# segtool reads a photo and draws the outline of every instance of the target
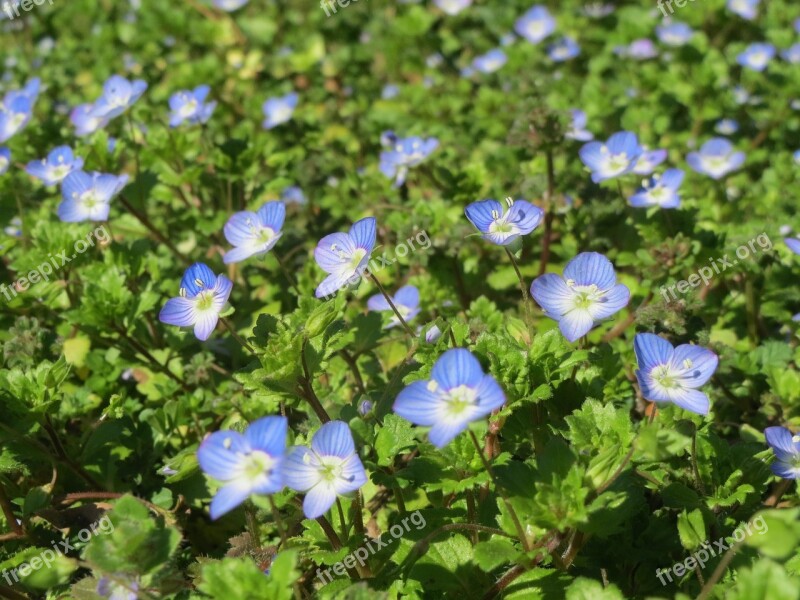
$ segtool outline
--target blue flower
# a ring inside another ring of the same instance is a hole
[[[472,4],[472,0],[434,0],[434,4],[441,10],[447,14],[452,16],[457,14],[467,8]]]
[[[498,201],[491,199],[484,200],[472,203],[465,210],[465,214],[472,224],[482,233],[484,238],[497,245],[508,245],[520,236],[530,234],[540,223],[544,215],[543,210],[524,200],[515,201],[510,198],[506,199],[507,209]]]
[[[360,278],[366,269],[376,240],[376,220],[372,217],[368,217],[355,222],[348,233],[336,233],[328,235],[321,239],[314,252],[315,259],[319,266],[330,275],[316,288],[316,297],[321,298],[329,296],[349,283],[356,283]]]
[[[547,315],[559,323],[559,328],[565,337],[572,342],[587,334],[598,321],[609,317],[627,306],[630,298],[630,291],[625,285],[616,283],[616,277],[612,263],[603,255],[592,252],[579,254],[567,264],[562,277],[552,273],[545,274],[534,280],[531,286],[531,294]]]
[[[396,98],[400,93],[400,88],[395,84],[386,84],[383,89],[381,95],[381,99],[388,100]]]
[[[51,151],[46,159],[31,161],[26,167],[26,172],[31,175],[41,180],[45,185],[50,186],[58,184],[73,171],[77,171],[82,169],[84,162],[83,158],[75,157],[71,148],[67,146],[60,146]]]
[[[148,85],[145,81],[141,80],[130,81],[120,75],[114,75],[104,83],[102,95],[94,104],[90,114],[94,117],[109,120],[121,115],[134,105],[147,89]]]
[[[297,186],[288,186],[281,192],[281,200],[287,204],[306,204],[307,200],[301,188]]]
[[[170,108],[172,112],[169,123],[171,127],[176,127],[185,122],[192,124],[203,124],[208,121],[217,105],[215,101],[204,103],[210,91],[210,87],[206,85],[201,85],[192,90],[186,90],[180,91],[172,95],[169,100]]]
[[[239,262],[255,255],[263,255],[273,248],[282,235],[281,231],[285,217],[285,204],[279,200],[265,203],[257,212],[244,211],[236,213],[228,220],[224,227],[224,234],[227,240],[235,248],[225,253],[223,260],[227,264]]]
[[[630,199],[630,205],[634,207],[643,207],[658,206],[665,209],[672,208],[677,208],[681,205],[678,190],[684,178],[684,171],[677,169],[668,169],[661,175],[656,175],[644,181],[642,187]]]
[[[789,249],[794,253],[800,255],[800,239],[793,237],[788,237],[784,239],[784,241]]]
[[[495,72],[507,63],[507,56],[501,49],[496,48],[483,55],[476,57],[472,64],[475,70],[486,74]]]
[[[265,116],[263,127],[268,130],[273,128],[290,120],[299,101],[299,97],[297,93],[291,92],[284,96],[280,97],[271,98],[265,101],[262,107],[262,110]]]
[[[796,164],[800,166],[800,150],[798,150],[793,153],[793,159],[795,163]]]
[[[787,479],[796,479],[800,478],[800,435],[792,435],[791,431],[783,427],[775,426],[766,428],[764,431],[767,443],[773,451],[776,459],[771,465],[772,472],[779,477]]]
[[[796,64],[800,63],[800,43],[796,43],[786,50],[781,53],[781,55],[785,61],[791,64]]]
[[[106,118],[95,117],[93,113],[95,105],[86,103],[78,106],[73,109],[70,115],[70,120],[76,129],[75,134],[80,137],[91,134],[98,130],[104,128],[110,121]]]
[[[731,172],[740,168],[745,163],[745,153],[734,151],[732,144],[726,138],[713,138],[705,143],[698,152],[692,152],[687,157],[687,162],[692,169],[699,173],[707,175],[717,180],[721,179]]]
[[[20,131],[26,126],[32,117],[34,105],[39,93],[40,81],[37,77],[27,83],[21,90],[9,91],[0,102],[0,143],[3,143]]]
[[[757,16],[757,12],[760,0],[728,0],[727,5],[728,10],[747,20],[753,20]]]
[[[619,132],[612,135],[606,143],[594,141],[588,143],[582,147],[579,153],[581,160],[592,171],[592,180],[597,183],[631,172],[635,167],[643,151],[635,134],[628,132]]]
[[[515,31],[522,37],[532,43],[537,44],[554,32],[556,27],[556,23],[554,19],[550,14],[546,7],[538,5],[528,10],[525,14],[516,21],[514,27]]]
[[[385,176],[395,179],[395,187],[401,187],[406,179],[409,168],[419,165],[437,148],[439,143],[436,138],[429,138],[411,137],[402,139],[397,137],[393,132],[384,132],[381,138],[382,144],[388,148],[380,153],[380,170]]]
[[[288,453],[284,461],[282,473],[286,485],[293,490],[306,494],[303,503],[303,512],[308,519],[318,518],[327,512],[339,496],[354,492],[362,487],[367,481],[367,476],[362,463],[356,451],[351,431],[346,423],[339,421],[332,421],[323,425],[313,436],[310,447],[293,447]]]
[[[10,166],[11,162],[11,152],[9,148],[2,147],[4,148],[0,148],[0,175],[6,173]]]
[[[649,39],[639,39],[634,41],[627,47],[621,48],[619,52],[622,56],[627,56],[639,60],[644,60],[652,58],[658,55],[658,51],[654,43]]]
[[[615,6],[612,4],[605,4],[601,2],[594,2],[584,6],[583,13],[590,18],[599,19],[603,18],[612,14],[615,12]]]
[[[208,339],[218,323],[219,316],[228,300],[232,289],[232,282],[224,275],[216,276],[209,267],[201,263],[195,263],[187,269],[181,281],[179,297],[169,299],[160,312],[159,320],[164,323],[181,327],[193,326],[195,335],[199,340],[204,341]]]
[[[249,0],[213,0],[213,5],[217,8],[224,11],[228,12],[232,12],[237,10],[243,7],[248,4]]]
[[[110,202],[127,184],[129,177],[125,174],[118,176],[96,172],[87,173],[79,170],[68,174],[62,182],[62,202],[58,205],[57,213],[60,219],[65,222],[98,221],[107,221],[110,209]]]
[[[281,416],[268,416],[255,421],[248,426],[244,433],[228,430],[214,432],[204,439],[197,451],[197,458],[202,471],[223,484],[211,501],[210,516],[215,520],[240,505],[252,494],[266,495],[277,493],[284,488],[282,469],[285,462],[286,442],[288,423],[286,418]]]
[[[662,149],[649,151],[643,148],[643,152],[640,156],[632,172],[638,175],[649,175],[653,173],[658,166],[666,160],[667,156],[667,149]]]
[[[137,600],[138,596],[139,584],[135,579],[130,579],[130,575],[121,574],[117,574],[112,577],[104,576],[99,579],[96,586],[96,593],[100,596],[109,600]]]
[[[769,63],[774,57],[776,53],[776,48],[772,44],[766,43],[753,43],[746,50],[738,55],[737,59],[737,63],[742,66],[758,72],[764,71]]]
[[[407,285],[399,289],[396,294],[392,297],[392,301],[398,311],[406,322],[410,322],[420,311],[420,304],[419,291],[415,286]],[[400,326],[400,322],[383,294],[378,294],[369,298],[367,305],[369,310],[380,312],[391,311],[391,319],[386,329]]]
[[[470,422],[481,419],[502,406],[506,400],[503,390],[492,376],[484,373],[478,360],[467,349],[457,348],[446,351],[434,364],[429,380],[413,382],[400,392],[393,406],[394,413],[416,425],[431,427],[428,436],[431,443],[441,449],[467,428]]]
[[[800,18],[798,18],[794,23],[794,28],[797,33],[800,33]]]
[[[715,126],[715,131],[720,134],[729,136],[735,134],[739,129],[739,125],[737,121],[733,119],[721,119]]]
[[[709,398],[697,389],[709,380],[718,366],[718,356],[709,350],[692,344],[679,345],[675,348],[666,340],[654,334],[644,333],[635,335],[634,349],[639,369],[635,372],[643,397],[647,400],[655,402],[671,402],[684,409],[705,416],[709,410]]]
[[[570,111],[571,117],[570,129],[566,132],[565,137],[576,141],[590,141],[594,139],[594,135],[586,129],[587,120],[587,116],[584,111],[577,109],[573,109]]]
[[[437,341],[441,337],[442,333],[441,329],[434,323],[425,333],[424,339],[427,343],[431,344]]]
[[[657,35],[660,41],[667,45],[675,47],[682,46],[689,42],[694,34],[694,30],[688,25],[682,22],[673,22],[665,25],[659,25],[656,29]]]
[[[548,54],[551,60],[555,62],[563,62],[578,56],[580,53],[580,47],[576,41],[569,37],[565,37],[550,45],[548,49]]]

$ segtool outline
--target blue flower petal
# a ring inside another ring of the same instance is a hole
[[[310,519],[314,519],[324,515],[334,503],[337,497],[336,492],[333,487],[322,482],[313,488],[307,493],[303,502],[303,511],[306,517]]]
[[[665,339],[657,335],[649,333],[640,333],[635,335],[634,342],[634,350],[639,368],[644,372],[648,372],[654,367],[667,364],[672,356],[674,351],[673,346]]]
[[[320,482],[320,475],[319,471],[320,465],[318,458],[309,448],[297,446],[288,450],[281,464],[281,475],[284,483],[290,488],[299,492],[304,492],[312,488]]]
[[[462,385],[475,388],[481,381],[484,375],[480,362],[467,350],[460,347],[446,351],[436,362],[432,370],[431,377],[444,390],[449,390]]]
[[[413,310],[418,307],[420,302],[419,295],[419,290],[414,286],[408,285],[400,288],[394,296],[393,299],[395,303]]]
[[[417,381],[410,384],[400,392],[394,403],[393,410],[397,415],[417,425],[426,426],[431,426],[440,420],[441,403],[437,398],[437,394],[428,389],[428,381]]]
[[[559,329],[568,341],[573,342],[585,335],[593,328],[594,322],[588,310],[574,309],[563,315],[559,321]]]
[[[670,362],[674,370],[682,372],[680,383],[686,387],[697,388],[705,384],[714,373],[718,365],[719,360],[716,354],[705,348],[689,344],[684,344],[676,347]]]
[[[239,476],[241,467],[241,455],[249,453],[251,449],[249,444],[243,435],[235,431],[224,430],[215,432],[206,437],[200,445],[197,452],[198,462],[204,473],[220,481],[226,481],[234,479]]]
[[[285,204],[281,201],[273,201],[265,204],[259,209],[257,214],[262,225],[271,229],[277,234],[282,229],[286,215]]]
[[[349,232],[349,234],[357,248],[361,248],[366,250],[368,255],[371,253],[376,241],[376,219],[373,217],[367,217],[354,223]]]
[[[340,495],[351,493],[361,488],[368,480],[363,464],[357,454],[354,454],[341,465],[340,477],[334,480],[333,484],[335,492]]]
[[[207,290],[214,288],[217,281],[217,277],[209,267],[202,263],[195,263],[186,270],[181,282],[180,287],[186,290],[188,298],[196,296],[200,291]]]
[[[343,266],[348,264],[356,248],[354,240],[350,235],[343,233],[335,233],[323,237],[318,243],[315,249],[314,254],[315,259],[319,266],[327,273],[339,273]]]
[[[600,301],[592,304],[588,309],[591,316],[596,321],[610,317],[627,306],[630,300],[630,291],[624,284],[618,284],[605,294]]]
[[[460,433],[467,429],[468,421],[463,420],[458,421],[444,422],[437,422],[431,429],[428,435],[430,441],[435,447],[440,448],[444,447]]]
[[[167,301],[159,314],[159,320],[165,324],[186,327],[194,325],[197,318],[195,307],[195,302],[191,299],[183,297],[175,297]]]
[[[465,213],[469,221],[482,233],[488,233],[490,225],[496,220],[495,213],[498,217],[503,215],[504,209],[503,205],[499,202],[493,199],[488,199],[472,203],[466,207]]]
[[[341,421],[332,421],[323,425],[314,435],[312,440],[311,447],[320,457],[327,456],[335,456],[344,459],[349,457],[355,453],[355,446],[351,431],[348,425]]]
[[[779,460],[783,461],[787,461],[799,454],[797,446],[793,441],[792,433],[784,427],[776,426],[766,428],[764,432],[767,444],[772,448]]]
[[[593,252],[585,252],[578,255],[567,264],[564,270],[564,279],[574,281],[575,285],[588,286],[593,284],[602,290],[607,290],[613,287],[616,282],[616,277],[613,266],[610,260],[601,254]]]
[[[212,520],[215,520],[239,506],[249,497],[252,491],[249,485],[243,482],[234,482],[220,488],[212,500],[210,507],[210,515]]]
[[[532,283],[530,292],[532,296],[547,315],[554,319],[559,320],[561,316],[573,308],[574,304],[574,294],[566,284],[563,278],[555,274],[549,273],[536,278]]]
[[[274,457],[282,456],[285,452],[288,423],[286,418],[281,416],[267,416],[259,419],[250,424],[244,435],[250,446],[254,450],[260,450]]]
[[[697,390],[690,389],[688,390],[679,390],[672,393],[671,401],[678,406],[691,412],[702,415],[708,415],[710,404],[708,397],[703,393]]]

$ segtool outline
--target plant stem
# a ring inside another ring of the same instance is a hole
[[[262,549],[261,539],[258,525],[256,509],[254,505],[249,501],[247,501],[244,507],[248,531],[250,535],[250,539],[253,546],[256,550]]]
[[[697,428],[694,426],[692,438],[691,461],[696,484],[702,496],[706,495],[705,488],[700,475],[697,460],[696,448],[697,436]]]
[[[414,332],[406,322],[399,311],[396,307],[392,299],[374,274],[370,272],[369,275],[386,299],[389,305],[406,331],[412,338],[416,338],[416,334]]]
[[[0,507],[2,510],[9,527],[17,537],[21,537],[25,536],[25,531],[23,526],[18,523],[14,515],[13,508],[6,494],[2,483],[0,483]]]
[[[301,349],[301,359],[304,377],[300,379],[301,386],[305,393],[306,400],[308,400],[317,416],[323,424],[331,421],[330,417],[314,391],[311,381],[311,377],[305,354],[306,345],[308,340],[305,340]]]
[[[228,330],[237,342],[238,342],[248,351],[255,356],[257,356],[256,352],[235,330],[233,327],[225,317],[220,317],[220,320],[223,324]]]
[[[348,537],[348,528],[340,498],[337,495],[336,501],[337,509],[340,522],[340,526],[342,537],[346,540]]]
[[[509,258],[519,281],[525,309],[525,320],[529,330],[529,334],[533,336],[532,312],[533,306],[532,308],[531,299],[527,285],[519,269],[516,259],[511,251],[506,246],[504,248]]]
[[[295,281],[277,253],[273,252],[273,255],[278,263],[280,268],[288,282],[297,295],[300,296],[302,295]]]
[[[268,496],[269,501],[272,513],[281,541],[281,546],[286,546],[287,540],[286,535],[286,531],[283,525],[280,513],[272,497],[273,496]]]
[[[135,208],[124,196],[119,196],[120,201],[127,210],[147,229],[155,236],[157,240],[164,244],[173,254],[185,264],[190,264],[189,259],[182,254],[172,242],[172,241],[159,231],[144,213]]]
[[[356,359],[345,349],[341,349],[339,353],[343,360],[348,364],[356,382],[358,389],[361,394],[365,394],[366,392],[363,380]]]

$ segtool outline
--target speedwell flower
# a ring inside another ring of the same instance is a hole
[[[306,494],[303,503],[303,512],[308,519],[317,518],[325,514],[333,504],[338,496],[354,492],[363,486],[367,481],[366,472],[356,450],[351,431],[346,423],[339,421],[332,421],[325,424],[314,434],[310,447],[294,447],[288,453],[283,463],[282,474],[286,485],[292,489]]]
[[[62,181],[62,200],[57,210],[58,217],[64,222],[99,221],[107,220],[110,208],[110,201],[124,188],[128,181],[128,176],[124,174],[119,176],[94,172],[88,173],[78,170],[68,174]]]
[[[556,26],[556,22],[544,6],[537,5],[528,10],[525,14],[516,21],[514,28],[516,32],[530,42],[535,44],[539,43],[555,31]]]
[[[228,430],[214,432],[204,439],[197,451],[198,462],[204,473],[223,483],[211,502],[210,513],[212,519],[216,519],[237,507],[253,494],[275,494],[283,489],[282,465],[285,460],[287,429],[287,418],[280,416],[269,416],[257,420],[250,424],[244,433]]]
[[[592,252],[580,253],[565,266],[563,277],[553,273],[544,274],[533,281],[531,288],[531,294],[547,315],[559,323],[559,329],[571,343],[586,334],[595,326],[596,322],[609,317],[626,306],[630,298],[630,291],[625,285],[616,283],[616,277],[612,263],[603,255]]]
[[[209,267],[201,263],[195,263],[186,270],[180,285],[180,295],[167,301],[159,315],[159,320],[164,323],[181,327],[193,326],[195,335],[199,340],[204,341],[208,339],[218,323],[219,316],[228,300],[232,289],[232,282],[224,275],[216,276]]]
[[[472,4],[472,0],[434,0],[434,4],[445,13],[452,16],[457,14],[468,7]]]
[[[800,255],[800,239],[796,237],[788,237],[784,239],[784,241],[789,249],[794,253]]]
[[[169,123],[171,127],[177,127],[185,122],[191,124],[203,124],[208,121],[217,105],[216,101],[212,101],[207,103],[205,101],[210,91],[210,87],[206,85],[201,85],[192,90],[186,90],[180,91],[172,95],[169,100],[170,109],[172,110]]]
[[[120,75],[114,75],[104,83],[102,95],[93,105],[91,116],[101,119],[110,120],[124,113],[135,104],[148,88],[146,81],[140,80],[130,81]]]
[[[657,174],[648,179],[643,181],[642,187],[630,199],[630,205],[634,207],[644,207],[657,206],[664,209],[673,208],[677,208],[681,205],[678,190],[684,178],[684,171],[677,169],[668,169],[661,175]]]
[[[232,12],[241,8],[248,4],[249,0],[213,0],[213,5],[217,8],[224,11],[228,12]]]
[[[393,304],[406,322],[410,322],[420,311],[420,305],[419,290],[414,286],[408,285],[400,288],[392,298]],[[388,302],[383,294],[378,294],[369,298],[367,305],[369,310],[380,312],[390,311],[392,315],[390,323],[387,325],[387,329],[395,327],[401,324]]]
[[[51,151],[48,155],[46,159],[31,161],[26,167],[26,172],[34,177],[41,180],[45,185],[50,186],[58,184],[72,172],[82,169],[84,162],[83,158],[75,157],[72,150],[69,146],[60,146]]]
[[[745,163],[745,153],[735,151],[730,141],[724,138],[713,138],[705,143],[698,152],[693,152],[687,155],[687,162],[692,169],[699,173],[707,175],[717,180],[738,169]]]
[[[709,398],[697,389],[706,383],[714,373],[718,365],[718,357],[710,350],[691,344],[680,345],[675,348],[665,339],[654,334],[644,333],[635,335],[634,348],[638,366],[636,374],[643,398],[655,402],[671,402],[684,409],[705,416],[709,410]]]
[[[787,62],[791,64],[795,64],[800,63],[800,43],[796,43],[781,53],[782,58]]]
[[[597,141],[589,142],[581,148],[579,155],[582,161],[592,171],[592,180],[597,183],[631,172],[635,167],[643,151],[635,134],[623,131],[613,134],[606,143]]]
[[[263,103],[262,110],[265,116],[263,127],[268,130],[273,128],[290,120],[299,101],[299,97],[297,93],[292,92],[280,97],[270,98]]]
[[[307,200],[301,188],[297,186],[287,186],[281,193],[281,200],[287,204],[306,204]]]
[[[508,245],[520,236],[530,234],[540,223],[544,215],[544,211],[524,200],[515,201],[510,198],[506,198],[507,209],[498,201],[491,199],[474,202],[465,208],[465,214],[472,224],[482,233],[484,238],[497,245]]]
[[[733,119],[726,118],[721,120],[716,123],[715,127],[715,131],[720,134],[729,136],[735,134],[739,129],[739,125],[737,121]]]
[[[376,241],[376,220],[372,217],[368,217],[355,222],[348,233],[336,233],[328,235],[321,239],[316,248],[314,254],[316,262],[329,276],[316,288],[316,297],[321,298],[329,296],[349,283],[355,283],[363,274],[369,262],[370,256]]]
[[[34,104],[38,95],[39,79],[34,79],[21,90],[15,90],[7,93],[0,103],[0,143],[3,143],[12,137],[26,126],[32,117]]]
[[[738,64],[746,68],[759,72],[764,71],[769,63],[774,57],[776,53],[776,48],[772,44],[764,43],[753,43],[745,51],[738,55],[737,60]]]
[[[789,479],[796,479],[800,478],[800,435],[793,435],[790,430],[779,426],[773,426],[765,429],[764,431],[767,443],[773,451],[776,459],[771,465],[771,469],[774,474],[782,478]]]
[[[502,406],[505,402],[504,392],[492,376],[484,373],[478,360],[467,349],[457,348],[446,351],[434,364],[429,380],[413,382],[398,394],[393,409],[397,415],[417,425],[431,427],[428,436],[433,445],[441,449],[467,428],[470,422],[481,419]]]
[[[638,175],[649,175],[653,173],[658,166],[666,160],[667,156],[667,150],[665,149],[652,150],[652,151],[644,149],[643,153],[640,156],[632,172]]]
[[[753,20],[757,16],[757,12],[760,0],[728,0],[727,5],[727,9],[743,18],[747,20]]]
[[[551,60],[555,62],[563,62],[576,57],[580,54],[580,47],[576,41],[569,37],[563,37],[563,38],[552,44],[548,47],[548,54]]]
[[[4,147],[0,149],[0,175],[4,174],[8,169],[11,163],[11,153],[10,149]]]
[[[586,130],[587,116],[584,111],[577,109],[572,109],[570,112],[571,118],[570,129],[565,133],[565,137],[572,140],[588,142],[594,139],[594,135],[590,131]]]
[[[472,64],[473,68],[479,72],[486,74],[495,72],[507,63],[507,57],[504,51],[500,48],[496,48],[483,55],[479,56],[474,59]]]
[[[70,114],[70,120],[75,128],[75,134],[80,137],[91,134],[100,129],[104,128],[108,123],[108,119],[94,116],[94,105],[86,103],[78,106],[73,109]]]
[[[388,148],[380,153],[380,170],[387,177],[395,179],[395,187],[401,187],[406,179],[410,167],[415,167],[424,161],[438,146],[438,138],[423,138],[417,137],[399,138],[392,132],[384,132],[381,137],[382,144]]]
[[[675,47],[682,46],[689,42],[695,32],[690,26],[682,22],[673,22],[663,25],[659,25],[656,29],[657,36],[661,42],[667,45]]]
[[[238,262],[255,255],[263,255],[273,248],[282,235],[282,228],[285,217],[285,204],[279,200],[264,204],[257,212],[245,211],[235,213],[227,222],[224,227],[224,234],[227,241],[235,247],[226,253],[223,259],[226,264]]]

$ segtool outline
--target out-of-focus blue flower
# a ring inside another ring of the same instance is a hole
[[[630,298],[630,291],[625,285],[616,283],[616,276],[612,263],[603,255],[592,252],[580,253],[565,266],[563,277],[553,273],[544,274],[533,281],[531,288],[531,295],[542,308],[546,315],[558,322],[560,331],[571,343],[585,335],[601,320],[606,319],[627,306]]]
[[[781,55],[783,59],[787,62],[791,64],[796,64],[800,63],[800,43],[796,43],[786,50],[782,51]]]
[[[737,121],[732,119],[721,119],[715,126],[715,131],[720,134],[729,136],[737,133],[739,129],[739,125]]]
[[[395,84],[386,84],[383,89],[381,95],[382,99],[387,100],[393,99],[397,97],[400,92],[400,88]]]
[[[224,275],[216,276],[209,267],[201,263],[195,263],[186,270],[181,282],[179,296],[168,300],[160,312],[159,320],[164,323],[181,327],[193,326],[195,335],[199,340],[204,341],[208,339],[218,323],[219,316],[228,300],[232,289],[232,282]]]
[[[138,101],[147,89],[148,85],[145,81],[141,80],[130,81],[120,75],[114,75],[104,83],[102,95],[93,105],[90,115],[101,119],[110,120],[124,113]]]
[[[795,164],[800,165],[800,150],[798,150],[794,152],[793,157]]]
[[[764,71],[769,63],[774,57],[776,53],[776,48],[772,44],[766,43],[753,43],[746,50],[737,56],[737,63],[746,68],[759,72]]]
[[[0,148],[0,175],[5,174],[8,170],[11,163],[11,152],[9,148],[2,147],[4,148]]]
[[[696,345],[686,344],[680,345],[675,348],[665,339],[655,334],[643,333],[635,335],[634,349],[639,369],[635,372],[643,397],[647,400],[655,402],[670,402],[686,410],[702,415],[708,414],[710,404],[707,395],[697,389],[702,386],[712,377],[718,365],[718,356],[711,351]]]
[[[321,298],[329,296],[349,283],[356,283],[363,274],[369,262],[370,256],[376,242],[376,220],[372,217],[368,217],[355,222],[348,233],[336,233],[328,235],[321,239],[316,248],[314,254],[317,263],[329,276],[316,288],[316,297]]]
[[[507,209],[498,201],[491,199],[484,200],[472,203],[465,210],[465,214],[472,224],[482,233],[484,238],[495,244],[504,246],[509,244],[519,237],[531,233],[542,221],[544,214],[543,210],[524,200],[514,201],[511,197],[506,199]]]
[[[135,579],[131,579],[129,575],[119,574],[112,577],[106,576],[99,578],[96,588],[96,593],[100,596],[109,600],[137,600],[139,585]]]
[[[72,150],[69,146],[60,146],[51,151],[46,159],[31,161],[26,167],[26,172],[34,177],[41,180],[45,185],[50,186],[58,184],[72,172],[77,171],[82,169],[84,162],[83,158],[75,157]]]
[[[217,8],[226,12],[232,12],[237,10],[243,7],[248,4],[249,0],[213,0],[213,5]]]
[[[667,149],[659,149],[657,150],[644,150],[640,156],[632,172],[638,175],[649,175],[653,173],[656,168],[666,160],[667,156]]]
[[[643,151],[635,134],[623,131],[613,134],[606,143],[596,141],[590,142],[583,146],[579,153],[581,160],[592,171],[592,180],[597,183],[631,172],[635,167]]]
[[[70,120],[75,127],[75,134],[80,137],[91,134],[98,130],[104,128],[110,121],[106,118],[95,117],[93,113],[94,109],[94,105],[86,103],[75,107],[70,114]]]
[[[789,249],[794,253],[800,255],[800,239],[796,237],[788,237],[784,239],[784,241]]]
[[[517,40],[517,36],[511,32],[504,34],[500,39],[500,45],[504,47],[510,46]]]
[[[401,187],[406,179],[409,168],[419,165],[439,146],[438,138],[423,138],[419,137],[399,138],[392,132],[384,132],[381,139],[382,143],[387,149],[381,152],[380,159],[380,170],[387,177],[395,179],[395,187]]]
[[[262,105],[262,110],[266,118],[263,123],[263,127],[268,130],[273,128],[290,120],[299,101],[298,93],[292,92],[280,97],[270,98]]]
[[[443,64],[444,58],[441,53],[437,52],[428,56],[425,61],[428,68],[433,69],[437,68]]]
[[[106,221],[110,210],[110,202],[127,184],[129,177],[125,174],[118,176],[96,172],[87,173],[79,170],[68,174],[62,181],[62,200],[56,212],[63,222]]]
[[[282,228],[285,217],[285,204],[279,200],[265,203],[257,212],[246,211],[238,212],[231,216],[224,226],[224,234],[227,240],[235,248],[225,253],[223,260],[225,264],[229,264],[242,261],[252,256],[265,254],[271,250],[282,236]]]
[[[18,217],[14,217],[4,229],[4,233],[9,236],[18,238],[22,236],[22,220]]]
[[[107,143],[107,151],[109,154],[113,154],[117,146],[117,138],[113,137],[109,137]]]
[[[772,472],[779,477],[786,479],[796,479],[800,478],[800,435],[793,435],[790,430],[779,426],[767,427],[764,431],[767,443],[772,450],[776,459],[771,465]]]
[[[307,200],[301,188],[297,186],[288,186],[281,192],[281,200],[287,204],[306,204]]]
[[[634,41],[625,49],[624,54],[632,58],[639,60],[644,60],[656,57],[658,55],[658,51],[653,41],[649,39],[640,39]]]
[[[550,14],[546,7],[538,5],[531,8],[515,22],[514,28],[518,35],[535,44],[539,43],[554,32],[556,28],[556,24],[555,20]]]
[[[570,128],[565,135],[566,138],[578,141],[590,141],[594,139],[594,135],[586,129],[587,120],[587,116],[584,111],[577,109],[570,110],[571,120]]]
[[[310,519],[317,518],[325,514],[335,502],[337,497],[357,491],[368,481],[364,467],[356,451],[351,431],[346,423],[339,421],[330,421],[322,426],[313,436],[310,447],[293,447],[288,453],[283,464],[282,473],[287,486],[296,491],[304,493],[303,510],[305,516]]]
[[[507,56],[501,49],[496,48],[484,54],[475,58],[472,64],[474,69],[482,73],[494,73],[507,63]]]
[[[411,321],[420,311],[420,305],[419,290],[414,286],[408,285],[400,288],[392,298],[392,301],[398,311],[407,323]],[[391,328],[401,325],[400,321],[394,313],[386,298],[380,293],[369,298],[367,305],[370,311],[382,312],[389,311],[392,313],[391,319],[386,329]]]
[[[490,375],[484,373],[478,360],[465,348],[455,348],[447,351],[437,360],[432,369],[430,379],[411,383],[398,396],[393,407],[394,413],[414,424],[431,428],[428,435],[432,444],[441,449],[468,427],[471,422],[484,418],[505,403],[505,394],[495,379]]]
[[[284,488],[282,469],[285,459],[288,424],[286,418],[281,416],[268,416],[255,421],[248,426],[244,433],[228,430],[216,431],[205,438],[197,451],[198,462],[204,473],[224,484],[211,501],[210,516],[214,520],[234,509],[254,494],[264,495],[275,494]]]
[[[593,2],[584,6],[583,13],[590,18],[600,19],[610,15],[615,12],[615,6],[612,4],[607,4],[600,2]]]
[[[472,0],[434,0],[434,4],[440,9],[449,15],[455,15],[467,8],[472,4]]]
[[[760,0],[728,0],[727,5],[728,10],[747,20],[753,20],[757,16],[757,12]]]
[[[24,128],[29,122],[32,117],[34,105],[39,94],[40,82],[39,78],[32,78],[22,89],[9,91],[0,102],[0,143],[4,143]]]
[[[650,178],[644,181],[642,187],[630,199],[630,205],[634,207],[643,207],[658,206],[665,209],[678,208],[680,205],[680,198],[678,192],[684,178],[684,171],[677,169],[668,169],[661,175],[657,174]]]
[[[186,90],[180,91],[172,95],[169,100],[170,109],[172,110],[169,123],[171,127],[176,127],[185,122],[192,124],[202,124],[208,121],[217,105],[216,101],[204,103],[210,91],[210,87],[206,85],[201,85],[192,90]]]
[[[705,143],[698,152],[692,152],[687,157],[687,162],[692,169],[699,173],[707,175],[717,180],[740,168],[745,163],[745,153],[735,151],[730,141],[724,138],[713,138]]]
[[[555,62],[563,62],[576,57],[580,54],[580,47],[576,41],[569,37],[564,37],[549,46],[548,50],[548,54],[551,60]]]
[[[668,24],[660,25],[656,29],[657,35],[660,41],[667,45],[675,47],[683,46],[689,42],[694,34],[694,30],[687,24],[682,22],[673,22]]]

